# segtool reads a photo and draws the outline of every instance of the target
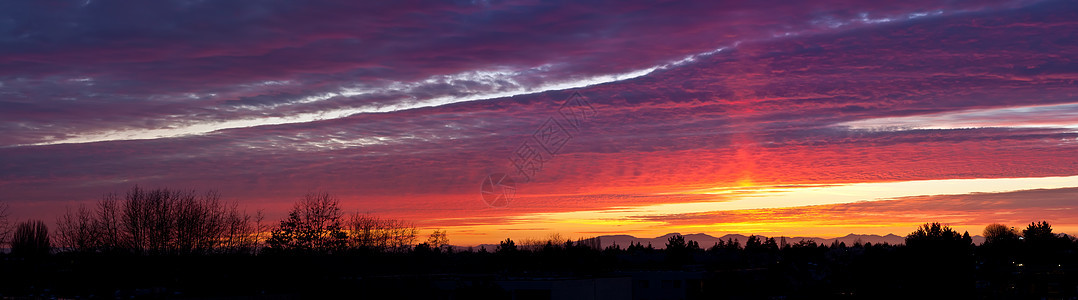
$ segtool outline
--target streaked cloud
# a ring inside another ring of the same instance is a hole
[[[1078,176],[1078,7],[1065,1],[847,3],[837,2],[358,3],[349,1],[290,2],[0,2],[0,201],[10,202],[21,218],[53,219],[66,206],[90,202],[131,185],[215,188],[252,209],[265,208],[270,220],[282,215],[298,195],[319,188],[340,196],[349,210],[421,221],[421,226],[451,226],[476,243],[502,239],[500,230],[585,232],[795,231],[816,226],[825,231],[894,231],[917,220],[944,220],[974,226],[997,217],[1008,222],[1021,220],[996,209],[972,218],[960,208],[975,203],[947,200],[975,191],[1016,197],[1013,202],[1040,195],[1018,189],[1067,190],[1067,183],[1041,184],[1050,179]],[[518,198],[504,209],[490,209],[479,198],[479,181],[493,171],[512,170],[508,158],[573,93],[585,95],[598,112],[533,181],[519,186]],[[1039,202],[1023,212],[1061,219],[1060,228],[1077,227],[1058,212],[1071,208],[1066,202]],[[899,220],[869,222],[872,209],[896,215],[906,209]],[[932,201],[961,204],[945,210],[930,210]],[[552,215],[550,224],[528,223]]]
[[[982,128],[1055,128],[1078,129],[1078,104],[1073,103],[1066,104],[1042,105],[985,109],[979,109],[898,117],[874,118],[841,123],[838,125],[860,130],[906,130],[929,129],[959,129]]]

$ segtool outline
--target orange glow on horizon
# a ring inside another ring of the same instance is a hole
[[[1078,197],[1078,187],[1071,187],[1074,177],[1000,180],[933,181],[844,185],[770,186],[742,187],[733,201],[664,204],[633,207],[614,207],[598,210],[510,214],[493,219],[488,223],[481,222],[468,225],[450,225],[459,220],[441,219],[447,225],[440,228],[464,233],[451,240],[462,246],[495,243],[506,238],[533,238],[555,233],[576,238],[604,235],[625,234],[650,238],[674,232],[686,234],[703,233],[718,237],[727,234],[754,234],[772,236],[832,238],[849,234],[905,235],[925,222],[940,222],[977,236],[988,223],[1003,223],[1019,227],[1034,221],[1045,220],[1056,224],[1057,232],[1074,232],[1078,219],[1070,214],[1068,209],[1045,213],[1038,205],[1052,205]],[[817,195],[843,195],[849,199],[863,199],[858,201],[831,203],[826,201],[816,205],[784,206],[772,208],[721,210],[707,207],[738,207],[736,203],[747,201],[777,201],[786,197],[809,199]],[[908,196],[898,197],[914,186],[929,190],[938,189],[941,195]],[[987,193],[968,193],[955,186],[959,183],[971,191],[1000,191]],[[889,195],[893,198],[868,201],[874,196]],[[1014,209],[1011,205],[1027,206],[1027,209]],[[981,206],[982,210],[970,210],[970,206]],[[728,189],[718,189],[718,193],[730,193]],[[1041,199],[1042,204],[1024,199]],[[1049,189],[1026,189],[1041,186]]]

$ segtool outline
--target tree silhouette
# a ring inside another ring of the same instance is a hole
[[[343,215],[339,206],[339,200],[324,192],[322,193],[309,193],[302,199],[295,203],[287,218],[281,222],[271,233],[271,237],[267,240],[268,247],[274,251],[281,251],[295,253],[329,253],[341,250],[346,246],[347,236],[343,230],[341,220]]]
[[[249,286],[269,290],[300,281],[304,286],[321,281],[355,290],[414,288],[418,290],[428,288],[433,277],[418,274],[444,274],[449,281],[460,272],[492,274],[491,279],[468,277],[469,285],[511,276],[527,277],[536,274],[579,274],[583,276],[602,276],[623,271],[655,270],[648,280],[655,285],[680,281],[684,287],[703,287],[687,298],[759,298],[773,296],[814,299],[845,295],[860,298],[928,298],[932,299],[1003,298],[1061,298],[1043,286],[1072,286],[1074,276],[1064,272],[1073,261],[1073,245],[1059,249],[1021,240],[1011,254],[990,248],[1019,234],[997,223],[985,229],[992,242],[971,249],[969,232],[959,234],[954,230],[937,222],[921,225],[907,236],[910,246],[855,242],[850,248],[840,241],[820,245],[808,238],[781,248],[775,238],[751,235],[742,250],[734,239],[718,241],[707,251],[699,250],[695,242],[680,234],[668,236],[665,249],[654,250],[633,240],[626,250],[616,245],[597,250],[589,239],[567,239],[559,236],[532,248],[520,240],[504,239],[494,249],[480,248],[478,252],[438,252],[436,245],[449,244],[445,231],[437,229],[408,251],[388,255],[356,252],[344,257],[314,258],[276,257],[238,258],[230,256],[219,259],[214,257],[153,259],[131,259],[131,255],[99,256],[65,254],[54,259],[24,259],[0,260],[0,266],[22,268],[9,274],[21,274],[39,267],[50,280],[86,280],[101,270],[101,261],[127,275],[107,280],[138,281],[147,271],[128,271],[136,264],[151,264],[139,270],[168,270],[169,274],[164,281],[153,283],[171,289],[211,277],[225,285],[232,284],[227,278],[253,278]],[[70,219],[60,218],[58,232],[69,231],[79,237],[79,229],[94,228],[100,212],[92,207],[69,211]],[[302,209],[297,210],[274,230],[296,235],[304,231]],[[1068,241],[1054,233],[1046,222],[1037,222],[1026,229],[1031,236],[1041,236],[1050,241]],[[0,285],[0,293],[13,295],[10,286],[28,286],[0,276],[8,285]],[[677,271],[703,272],[704,279],[686,279]],[[92,242],[69,240],[61,234],[57,239],[57,246]],[[332,252],[318,250],[312,245],[292,253],[315,254]],[[185,216],[182,206],[170,206],[171,216]],[[377,225],[371,234],[376,241],[381,234]],[[736,286],[740,289],[709,289],[709,287]],[[26,252],[27,247],[16,247],[17,256]],[[296,291],[278,288],[277,293],[292,293]],[[107,283],[103,283],[110,290],[122,290]],[[365,220],[384,220],[366,215]],[[173,229],[186,228],[181,225],[170,225]],[[102,285],[100,280],[85,285]],[[89,234],[100,241],[103,236]],[[156,266],[163,260],[167,267]],[[147,251],[146,255],[164,255]]]
[[[448,251],[450,246],[448,237],[446,231],[442,230],[435,230],[428,236],[427,243],[430,247],[439,251]]]
[[[95,211],[81,205],[76,211],[69,210],[57,218],[57,244],[62,251],[71,251],[83,253],[108,252],[129,252],[141,254],[177,254],[246,253],[254,251],[260,238],[260,232],[264,231],[260,224],[261,213],[253,217],[239,210],[237,203],[229,204],[221,201],[219,194],[214,191],[199,194],[192,190],[181,190],[162,188],[148,190],[135,186],[122,197],[115,194],[107,194],[98,203]]]
[[[779,249],[779,245],[778,244],[773,237],[771,237],[766,240],[763,245],[765,249],[769,250],[770,251],[775,251]]]
[[[986,226],[983,232],[983,236],[985,237],[984,245],[1011,245],[1019,243],[1019,233],[1014,228],[1006,226],[1002,224],[994,223]]]
[[[674,235],[668,238],[668,242],[666,244],[666,249],[668,250],[677,251],[685,249],[688,247],[686,241],[682,235],[678,234],[674,234]]]
[[[818,244],[813,240],[809,240],[803,239],[798,242],[791,245],[791,247],[796,248],[804,248],[808,249],[817,248]]]
[[[348,247],[355,249],[382,251],[391,251],[402,252],[410,248],[415,241],[418,230],[413,224],[400,220],[380,218],[369,214],[363,214],[356,212],[351,215],[346,225],[348,231],[347,240]],[[427,244],[432,247],[436,245]]]
[[[12,236],[11,245],[11,251],[12,255],[23,256],[38,256],[50,254],[50,243],[47,225],[43,222],[39,220],[29,220],[19,223],[16,227]]]
[[[729,238],[726,244],[726,248],[733,250],[739,250],[742,248],[738,239],[730,238]]]
[[[761,249],[762,248],[762,244],[759,237],[754,235],[750,235],[747,239],[745,244],[744,249],[748,251],[757,251]]]
[[[1033,242],[1043,242],[1050,241],[1054,240],[1058,238],[1053,232],[1051,225],[1045,221],[1035,222],[1028,225],[1026,229],[1023,230],[1023,236],[1026,241]]]
[[[220,202],[218,194],[169,189],[141,189],[136,186],[124,195],[108,194],[94,206],[80,206],[59,217],[52,233],[42,221],[19,222],[10,243],[13,255],[28,257],[50,253],[51,240],[59,250],[78,251],[80,255],[62,254],[53,259],[0,259],[0,267],[17,267],[7,274],[25,274],[27,270],[42,269],[48,280],[76,280],[95,276],[79,268],[101,270],[100,261],[123,272],[135,264],[164,261],[168,267],[149,266],[142,270],[174,270],[177,264],[201,264],[187,275],[166,276],[178,286],[193,281],[182,276],[203,276],[212,264],[230,260],[261,264],[265,262],[331,262],[287,269],[263,277],[282,276],[269,286],[312,274],[295,270],[319,271],[327,275],[301,279],[311,281],[344,278],[365,288],[385,282],[354,278],[398,277],[403,273],[440,273],[466,266],[463,272],[489,272],[497,276],[567,272],[589,276],[629,270],[701,270],[712,279],[697,280],[662,278],[665,282],[679,281],[689,287],[737,286],[746,291],[724,295],[733,298],[753,298],[749,293],[759,291],[809,298],[854,294],[868,298],[972,298],[995,295],[1007,298],[1058,298],[1054,287],[1070,288],[1077,281],[1070,270],[1074,264],[1075,242],[1068,236],[1055,233],[1048,221],[1032,222],[1021,233],[1000,223],[984,227],[985,244],[975,247],[968,232],[961,233],[940,223],[924,223],[905,237],[906,245],[873,244],[855,241],[852,248],[837,240],[824,246],[807,239],[791,245],[782,240],[750,234],[743,250],[736,239],[720,240],[704,252],[697,243],[680,234],[670,235],[663,250],[632,241],[626,250],[617,244],[601,249],[598,238],[572,240],[555,234],[549,239],[501,240],[492,256],[484,246],[477,253],[448,251],[449,238],[444,230],[435,230],[421,243],[412,247],[417,232],[413,223],[356,213],[345,221],[338,200],[326,193],[309,193],[295,203],[287,218],[276,224],[267,243],[271,249],[287,253],[326,254],[355,247],[400,252],[389,255],[353,252],[347,257],[313,258],[270,257],[251,260],[229,256],[220,261],[212,257],[131,260],[132,255],[87,255],[113,251],[150,255],[175,255],[221,253],[254,253],[261,230],[260,214],[252,217],[231,204]],[[274,268],[223,268],[231,272],[218,277],[236,278]],[[30,286],[11,281],[20,275],[0,276],[0,292],[8,296],[11,286]],[[353,262],[344,266],[363,265],[362,271],[340,271],[335,262]],[[721,293],[701,294],[699,298],[722,298]],[[146,273],[139,270],[124,276],[136,277]],[[6,206],[0,204],[0,217],[6,216]]]
[[[1023,232],[1023,240],[1021,260],[1031,266],[1038,266],[1042,267],[1056,265],[1073,251],[1071,245],[1072,241],[1068,237],[1056,235],[1049,223],[1045,221],[1031,223]]]
[[[948,226],[942,225],[939,223],[926,223],[921,226],[905,237],[906,245],[910,247],[953,247],[958,246],[967,247],[969,244],[962,237],[962,235]]]
[[[432,248],[429,243],[425,242],[417,244],[413,247],[413,253],[419,254],[430,253],[435,252]]]
[[[907,261],[901,266],[908,275],[921,274],[930,274],[938,278],[948,278],[948,281],[934,280],[923,280],[913,277],[902,277],[906,285],[920,289],[928,293],[921,295],[926,297],[955,299],[972,292],[974,279],[972,271],[974,262],[970,251],[972,244],[971,240],[949,227],[938,223],[927,223],[920,226],[913,232],[906,236],[906,246],[910,251],[906,257]]]
[[[98,235],[98,246],[102,252],[117,252],[131,249],[126,241],[125,234],[121,234],[119,210],[119,195],[112,193],[105,195],[98,203],[96,214],[97,215],[93,225],[95,233]]]
[[[92,252],[99,248],[101,241],[101,236],[95,227],[94,214],[91,210],[84,206],[80,206],[78,210],[73,212],[69,209],[67,213],[57,218],[56,243],[60,249],[86,253]]]
[[[497,253],[508,254],[516,253],[518,249],[514,241],[508,238],[500,243],[496,250]]]
[[[692,252],[699,248],[698,244],[693,241],[687,241],[681,234],[675,234],[668,238],[665,251],[667,256],[667,261],[671,263],[678,264],[689,263],[692,259]]]

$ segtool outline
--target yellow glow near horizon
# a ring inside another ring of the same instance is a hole
[[[474,245],[482,243],[492,243],[505,238],[523,238],[547,235],[554,231],[566,236],[581,237],[608,234],[632,234],[641,237],[653,237],[672,232],[691,233],[727,233],[817,236],[832,237],[853,233],[864,234],[903,234],[920,224],[903,222],[879,224],[821,224],[815,221],[751,222],[675,225],[646,218],[681,214],[756,209],[773,209],[887,200],[911,196],[954,195],[977,193],[993,193],[1035,189],[1050,189],[1078,187],[1078,176],[1061,177],[926,180],[895,182],[813,185],[740,187],[686,191],[686,193],[720,195],[727,200],[690,203],[670,203],[630,207],[613,207],[602,210],[526,214],[510,217],[508,224],[461,226],[450,230],[466,230],[475,234],[458,238],[459,245]],[[976,234],[984,227],[972,226],[956,226],[954,228]]]

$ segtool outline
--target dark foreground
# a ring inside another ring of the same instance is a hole
[[[666,250],[640,245],[595,249],[586,245],[553,244],[527,249],[506,243],[494,250],[473,252],[432,249],[417,249],[402,253],[360,252],[329,254],[262,253],[258,255],[208,255],[186,256],[64,253],[32,257],[0,255],[0,297],[53,298],[276,299],[361,298],[430,299],[876,299],[942,298],[953,299],[1070,299],[1078,297],[1078,270],[1073,240],[1061,238],[1050,244],[1022,242],[977,246],[952,242],[913,243],[909,246],[877,245],[816,245],[808,242],[783,245],[768,239],[751,239],[742,246],[740,240],[703,249],[691,242],[672,240]]]

